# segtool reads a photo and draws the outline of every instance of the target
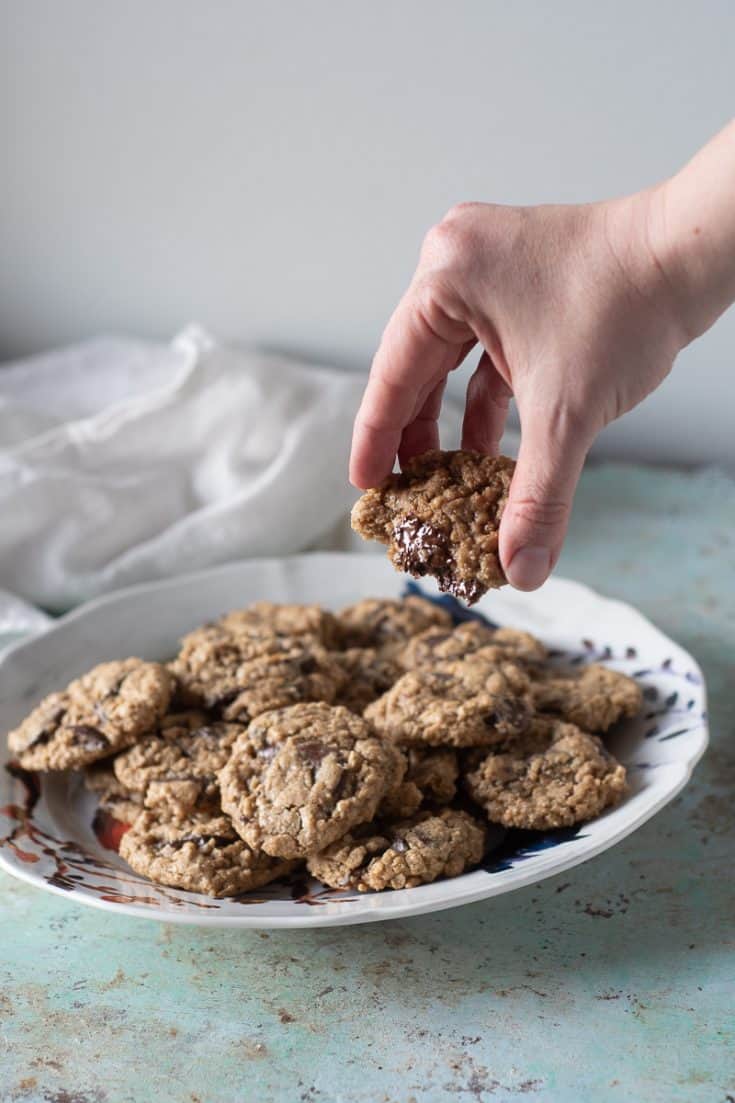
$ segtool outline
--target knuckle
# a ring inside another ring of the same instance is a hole
[[[570,514],[571,504],[567,499],[547,497],[538,492],[529,494],[514,501],[512,505],[512,514],[516,521],[535,528],[546,529],[552,529],[565,524]]]
[[[461,211],[455,206],[445,217],[428,231],[424,239],[422,254],[430,264],[443,268],[456,268],[462,265],[472,244],[473,233],[467,213]]]

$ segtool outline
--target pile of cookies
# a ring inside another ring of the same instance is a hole
[[[582,823],[620,801],[626,792],[625,773],[598,736],[640,709],[640,690],[632,679],[597,665],[563,673],[550,664],[543,644],[526,633],[470,620],[455,626],[446,608],[413,595],[402,600],[364,599],[335,615],[316,605],[277,605],[263,601],[229,614],[186,635],[175,659],[167,664],[131,659],[104,663],[46,699],[9,735],[9,747],[22,767],[31,771],[80,770],[103,810],[127,826],[119,851],[132,868],[156,882],[214,896],[237,896],[303,867],[327,886],[361,891],[405,888],[460,874],[483,861],[488,823],[537,830]]]

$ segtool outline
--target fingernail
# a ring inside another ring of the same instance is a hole
[[[538,546],[527,546],[519,549],[512,558],[506,569],[506,574],[511,585],[520,590],[529,591],[538,588],[548,577],[551,567],[551,553],[549,549]]]

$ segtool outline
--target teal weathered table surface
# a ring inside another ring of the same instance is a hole
[[[504,897],[432,916],[361,927],[289,932],[207,931],[132,920],[74,906],[3,876],[0,881],[0,1100],[60,1103],[266,1103],[490,1101],[634,1101],[638,1103],[725,1103],[735,1098],[735,484],[716,471],[689,475],[608,465],[585,472],[561,572],[635,604],[697,657],[706,672],[711,698],[712,746],[683,795],[625,843],[572,872]]]

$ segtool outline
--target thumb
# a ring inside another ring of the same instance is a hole
[[[521,413],[521,446],[500,528],[499,547],[501,562],[509,582],[517,589],[527,591],[536,589],[545,581],[559,558],[569,521],[574,493],[593,436],[584,424],[569,417],[564,412],[553,414],[547,409],[533,408]]]

